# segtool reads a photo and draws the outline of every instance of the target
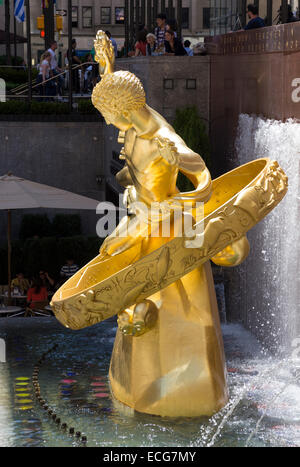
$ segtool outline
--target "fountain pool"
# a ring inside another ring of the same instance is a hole
[[[174,447],[229,446],[300,446],[300,399],[299,374],[291,358],[278,359],[268,353],[248,331],[238,324],[222,325],[227,363],[230,400],[226,407],[211,418],[181,419],[170,419],[134,413],[116,403],[110,393],[108,378],[109,363],[116,330],[116,320],[110,319],[93,327],[74,332],[62,327],[55,318],[0,318],[0,338],[5,339],[7,355],[5,363],[0,363],[0,446],[76,446],[82,443],[58,427],[35,399],[32,384],[33,367],[42,354],[57,343],[57,349],[49,354],[39,372],[41,395],[61,420],[87,436],[87,446],[115,447],[119,446]]]

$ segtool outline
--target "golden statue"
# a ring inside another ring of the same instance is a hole
[[[125,160],[125,166],[117,175],[117,180],[125,189],[124,199],[129,213],[102,245],[99,255],[64,284],[53,297],[52,306],[58,321],[72,329],[78,329],[98,323],[118,313],[118,327],[109,373],[111,388],[115,398],[136,411],[169,417],[210,415],[222,408],[227,402],[226,372],[222,338],[210,262],[224,266],[238,266],[247,256],[250,248],[245,233],[275,207],[287,192],[287,178],[278,164],[267,159],[258,159],[212,181],[209,172],[200,156],[189,149],[164,118],[146,104],[145,92],[139,79],[132,73],[125,71],[114,72],[114,55],[111,43],[103,32],[99,30],[95,43],[96,59],[99,63],[102,78],[93,91],[92,100],[95,107],[101,112],[107,123],[115,125],[120,131],[118,141],[124,145],[119,156]],[[179,171],[189,178],[196,188],[193,192],[180,193],[176,186]],[[192,233],[181,235],[186,218],[191,221]],[[205,203],[203,220],[197,221],[198,203]],[[168,236],[161,234],[166,219],[170,228]],[[197,226],[202,226],[202,234],[198,234]],[[140,209],[141,204],[149,209]]]

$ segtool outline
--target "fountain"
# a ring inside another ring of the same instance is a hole
[[[237,265],[245,259],[248,247],[244,240],[220,235],[216,249],[209,241],[214,235],[214,228],[204,240],[209,243],[193,249],[185,257],[182,239],[171,239],[178,243],[171,258],[165,253],[164,244],[147,252],[152,259],[146,272],[143,254],[135,262],[125,249],[120,255],[127,280],[115,281],[110,289],[105,281],[122,277],[123,269],[115,263],[116,255],[106,261],[100,280],[87,267],[54,297],[54,311],[64,326],[52,318],[22,319],[2,319],[0,333],[7,346],[7,362],[0,365],[0,379],[4,381],[5,391],[0,399],[0,410],[6,421],[1,425],[0,446],[80,446],[80,441],[75,433],[80,431],[88,446],[123,447],[143,446],[152,449],[156,447],[249,446],[294,446],[298,444],[300,412],[299,377],[293,355],[284,356],[271,354],[267,347],[277,350],[283,346],[289,351],[292,346],[291,339],[299,335],[296,312],[299,301],[297,259],[293,254],[297,238],[297,199],[298,176],[294,168],[299,146],[298,125],[296,121],[279,122],[241,114],[236,147],[239,158],[235,165],[247,164],[213,182],[213,194],[206,211],[205,229],[211,220],[220,222],[223,201],[235,220],[226,227],[240,226],[239,237],[244,238],[247,231],[252,251],[246,262],[232,269],[230,289],[232,305],[240,306],[251,333],[238,324],[224,324],[222,330],[227,367],[227,387],[222,379],[213,387],[229,397],[203,411],[207,399],[203,394],[196,414],[187,413],[182,417],[155,416],[138,407],[122,404],[123,395],[118,387],[118,378],[126,376],[122,369],[112,370],[108,379],[112,350],[114,363],[120,359],[128,367],[128,354],[134,355],[140,366],[131,383],[138,383],[138,378],[157,365],[157,360],[150,365],[154,347],[163,346],[164,340],[156,341],[148,336],[155,334],[169,340],[169,353],[179,355],[178,336],[174,339],[167,326],[158,330],[156,308],[146,301],[168,288],[167,299],[172,300],[172,291],[177,292],[173,284],[169,259],[184,263],[186,269],[176,269],[179,282],[186,272],[190,279],[198,270],[207,281],[206,288],[201,283],[200,292],[210,290],[204,311],[208,311],[205,324],[211,333],[210,349],[222,343],[216,310],[209,267],[203,265],[210,258],[220,265]],[[198,371],[199,360],[209,364],[212,376],[223,375],[223,367],[212,363],[203,350],[188,376],[194,376]],[[278,165],[270,162],[269,157],[277,159],[287,171],[291,187],[283,201],[279,204],[286,191],[286,180]],[[174,370],[169,379],[162,377],[161,391],[171,386],[178,376]],[[135,284],[142,297],[142,313],[134,315],[137,293]],[[257,191],[261,194],[264,206],[258,219],[259,204],[253,196]],[[120,319],[118,328],[114,313],[124,310],[124,302],[128,313]],[[192,327],[196,324],[201,333],[205,327],[198,318],[196,310]],[[137,286],[137,276],[143,282],[148,276],[147,286],[153,285],[154,289]],[[219,347],[213,357],[222,362],[223,348]],[[173,308],[165,305],[164,320],[172,315]],[[189,329],[183,318],[175,332]],[[262,340],[272,340],[264,347],[253,335]],[[32,383],[35,393],[43,397],[42,401],[33,398]],[[150,270],[156,258],[160,268]],[[273,213],[258,223],[279,202]],[[74,428],[71,433],[61,429],[65,426]],[[127,287],[125,295],[123,288],[116,291],[120,284]],[[110,304],[108,300],[111,289],[114,293]],[[252,215],[247,216],[246,207],[252,209]],[[218,194],[228,194],[218,202]],[[153,274],[159,272],[160,285]],[[48,354],[45,365],[38,364]],[[135,266],[142,266],[139,277]],[[192,285],[199,286],[199,276]],[[90,286],[99,288],[88,293]],[[246,189],[249,197],[242,197]],[[51,407],[51,415],[44,409]],[[193,347],[192,356],[198,356]],[[18,391],[18,385],[27,391]],[[83,271],[90,271],[83,278]],[[77,286],[80,293],[73,293]],[[14,391],[5,390],[10,386]]]
[[[300,302],[300,293],[299,256],[296,249],[299,244],[299,187],[300,161],[299,157],[300,149],[300,124],[291,118],[285,122],[265,119],[252,115],[240,114],[235,149],[237,157],[237,163],[242,164],[252,160],[254,154],[258,157],[273,157],[283,165],[289,178],[289,190],[287,196],[275,212],[260,223],[248,234],[252,252],[244,264],[232,271],[230,290],[227,306],[239,308],[243,324],[273,351],[291,354],[293,350],[292,344],[300,334],[299,306]]]
[[[51,303],[56,317],[65,326],[75,330],[90,326],[118,314],[118,329],[110,366],[109,376],[113,395],[119,401],[138,412],[169,417],[186,417],[209,416],[222,408],[228,400],[222,339],[209,259],[218,265],[232,267],[240,264],[248,257],[249,247],[246,233],[272,210],[283,198],[287,191],[287,178],[278,163],[266,158],[250,162],[212,181],[209,172],[200,156],[191,150],[162,116],[146,104],[145,94],[141,81],[133,74],[126,71],[114,71],[114,50],[111,42],[102,31],[98,31],[95,43],[96,59],[99,63],[102,80],[94,89],[92,99],[94,105],[103,115],[107,123],[115,126],[120,130],[119,141],[125,143],[119,156],[127,162],[117,176],[118,182],[126,188],[124,197],[129,213],[102,245],[100,254],[67,281],[54,295]],[[179,194],[176,184],[179,171],[187,176],[194,185],[194,191]],[[189,229],[185,229],[187,219],[194,219]],[[201,205],[202,218],[197,217]]]

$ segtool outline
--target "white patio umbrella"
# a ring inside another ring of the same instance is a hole
[[[16,209],[45,208],[51,208],[85,210],[96,210],[99,201],[75,194],[70,192],[34,182],[15,176],[10,173],[0,177],[0,210],[7,210],[8,214],[7,234],[8,248],[8,296],[10,301],[11,265],[11,210]]]

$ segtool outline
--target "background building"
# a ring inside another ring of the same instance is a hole
[[[98,29],[109,30],[117,42],[120,52],[124,45],[125,35],[125,0],[73,0],[72,22],[73,30],[73,36],[77,41],[77,48],[79,52],[85,53],[92,49],[95,36]],[[210,31],[209,23],[207,19],[209,16],[210,4],[210,0],[182,0],[182,25],[184,38],[190,39],[192,43],[196,43],[202,40],[204,36],[209,35]],[[155,27],[155,15],[161,11],[162,5],[161,0],[130,0],[134,3],[134,21],[136,24],[136,6],[138,3],[139,13],[138,23],[141,24],[143,16],[143,7],[145,12],[145,22],[147,26],[150,21],[150,31]],[[37,28],[37,23],[36,18],[42,14],[41,0],[31,0],[31,20],[32,42],[32,57],[36,60],[41,52],[44,51],[44,40],[40,36],[40,32]],[[63,19],[63,31],[59,38],[56,32],[56,38],[59,39],[59,52],[66,52],[68,40],[67,33],[67,0],[56,0],[56,10],[60,13],[64,14]],[[173,17],[177,17],[177,0],[170,1],[166,0],[165,5],[167,15],[170,10]],[[148,21],[149,6],[148,1],[151,1],[151,17]],[[171,2],[173,6],[172,10],[168,9]]]
[[[210,29],[210,34],[212,35],[223,34],[233,30],[237,30],[244,26],[248,21],[246,14],[247,5],[251,3],[259,7],[259,16],[266,20],[267,26],[275,25],[280,21],[279,14],[279,9],[282,3],[282,0],[210,0],[208,9],[204,8],[203,9],[205,16],[205,23]],[[299,12],[299,0],[288,0],[287,4],[291,6],[293,12],[298,16]]]
[[[77,40],[77,50],[83,54],[92,49],[94,37],[98,29],[110,30],[117,42],[120,52],[124,45],[125,35],[125,21],[126,5],[128,5],[128,16],[132,15],[129,22],[134,23],[134,27],[144,21],[150,31],[155,27],[155,17],[157,13],[165,10],[168,16],[175,18],[178,16],[178,5],[182,4],[182,34],[185,39],[190,39],[193,45],[203,41],[204,36],[222,34],[239,28],[247,19],[245,14],[247,3],[255,3],[259,8],[259,15],[264,18],[268,15],[273,18],[270,24],[276,24],[278,20],[278,10],[283,0],[181,0],[135,0],[73,0],[72,17],[73,35]],[[42,13],[41,0],[30,0],[31,16],[32,50],[33,63],[36,63],[45,48],[44,40],[40,35],[40,31],[37,27],[37,19]],[[55,33],[59,46],[58,53],[62,64],[68,41],[67,32],[67,0],[56,0],[55,8],[58,13],[63,15],[63,30],[61,34]],[[5,2],[8,1],[10,5],[10,31],[14,33],[13,0],[4,0],[0,7],[0,34],[5,28]],[[26,24],[15,23],[17,34],[26,36]],[[294,12],[299,11],[299,0],[287,0]],[[24,45],[17,45],[17,54],[22,56],[24,52]],[[0,44],[0,55],[5,54],[5,44]],[[12,55],[14,52],[14,45],[12,41],[11,45]],[[130,37],[132,42],[135,37]]]

